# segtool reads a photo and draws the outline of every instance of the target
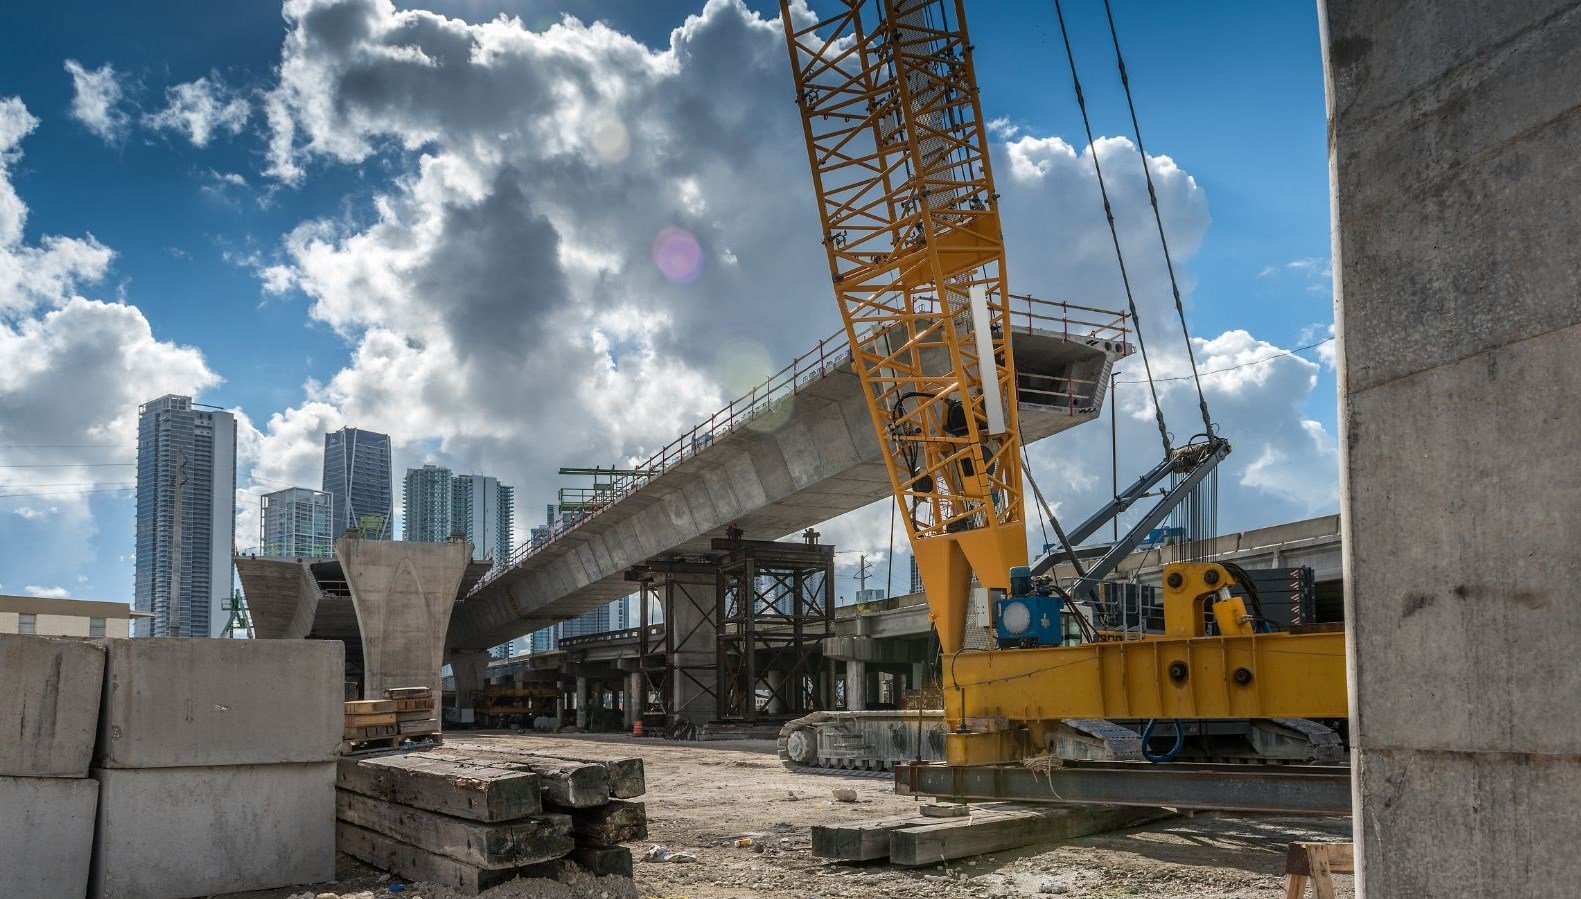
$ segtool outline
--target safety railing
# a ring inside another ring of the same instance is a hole
[[[639,639],[643,628],[639,627],[561,638],[558,645],[561,649],[620,642],[633,641]],[[665,628],[663,623],[647,625],[649,638],[663,637]]]
[[[843,331],[823,340],[757,385],[632,468],[644,473],[615,479],[598,504],[581,510],[575,515],[556,520],[546,537],[524,542],[486,573],[469,592],[475,594],[526,558],[550,547],[561,537],[603,513],[668,470],[684,462],[761,415],[780,410],[785,402],[832,370],[851,362],[850,345]],[[1127,313],[1020,295],[1011,295],[1009,325],[1012,333],[1058,334],[1067,340],[1099,340],[1118,344],[1125,352],[1129,321]],[[1066,387],[1074,405],[1075,385]]]

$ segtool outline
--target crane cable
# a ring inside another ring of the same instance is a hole
[[[1169,456],[1173,449],[1154,381],[1142,331],[1138,309],[1134,298],[1111,204],[1104,179],[1064,15],[1061,0],[1054,0],[1055,7],[1066,52],[1076,96],[1088,143],[1088,151],[1091,156],[1131,317],[1136,329],[1137,343],[1143,363],[1165,456]]]
[[[1195,360],[1180,291],[1161,217],[1159,204],[1145,150],[1125,64],[1118,38],[1110,0],[1103,0],[1121,82],[1127,103],[1153,214],[1169,278],[1175,306],[1183,334],[1206,436],[1211,438],[1215,432]]]

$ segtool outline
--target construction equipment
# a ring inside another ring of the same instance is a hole
[[[1298,719],[1346,716],[1343,634],[1279,631],[1228,588],[1248,581],[1232,566],[1192,561],[1165,570],[1165,632],[1122,639],[1095,629],[1081,608],[1121,560],[1170,515],[1185,512],[1196,547],[1212,507],[1202,490],[1231,444],[1216,433],[1197,381],[1204,432],[1184,446],[1174,446],[1152,388],[1164,459],[1158,466],[1068,535],[1037,495],[1061,542],[1051,556],[1029,565],[1007,283],[999,207],[962,0],[830,0],[831,14],[813,23],[782,0],[781,9],[833,287],[925,592],[942,653],[943,727],[929,726],[926,713],[822,713],[787,724],[779,741],[787,763],[881,768],[903,750],[912,760],[940,757],[957,766],[991,764],[1047,755],[1084,758],[1180,758],[1191,731],[1212,732],[1211,722],[1265,722],[1278,738],[1337,745],[1332,730]],[[1161,499],[1099,561],[1084,567],[1073,548],[1167,480]],[[1099,182],[1150,388],[1152,373],[1100,166]],[[1043,574],[1067,556],[1078,574],[1073,584],[1059,585]],[[1159,721],[1176,735],[1174,748],[1158,755],[1148,749]]]
[[[521,687],[489,686],[474,693],[474,704],[478,725],[487,728],[531,728],[535,718],[554,717],[562,693],[556,685],[540,684]]]

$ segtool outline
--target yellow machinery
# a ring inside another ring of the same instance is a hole
[[[1111,641],[1089,630],[1087,643],[967,650],[968,612],[1030,590],[1012,585],[1012,572],[1028,563],[1005,263],[998,202],[961,0],[835,0],[817,5],[834,11],[820,22],[806,22],[780,1],[831,277],[859,376],[919,569],[943,653],[946,759],[955,766],[1007,761],[1048,751],[1060,719],[1342,718],[1346,713],[1343,634],[1267,632],[1228,591],[1232,572],[1217,564],[1176,564],[1165,573],[1166,634]],[[1206,631],[1209,613],[1218,622],[1215,636]]]
[[[554,717],[561,694],[558,686],[544,684],[519,687],[489,686],[475,693],[474,704],[479,724],[484,727],[531,726],[533,719],[539,717]]]

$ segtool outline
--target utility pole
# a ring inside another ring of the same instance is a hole
[[[859,585],[859,591],[865,592],[868,573],[871,566],[867,559],[865,553],[859,554],[859,569],[858,573]]]
[[[182,636],[181,615],[181,577],[182,555],[183,499],[185,479],[184,469],[185,455],[181,448],[177,446],[173,483],[174,495],[170,590],[170,598],[167,604],[167,635],[174,637]]]

